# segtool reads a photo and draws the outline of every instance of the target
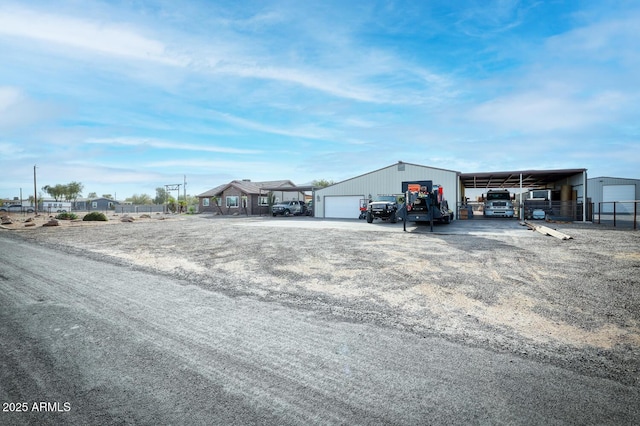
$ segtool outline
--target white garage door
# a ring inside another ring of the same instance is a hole
[[[352,218],[357,219],[359,216],[360,200],[364,198],[361,196],[325,196],[325,218]]]
[[[636,190],[634,183],[629,185],[603,185],[603,200],[604,204],[602,210],[606,213],[613,213],[613,204],[608,202],[618,201],[626,201],[635,200]],[[633,212],[633,203],[616,203],[616,212],[624,213],[623,212],[629,213]]]

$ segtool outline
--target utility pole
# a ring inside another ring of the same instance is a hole
[[[36,171],[37,165],[34,165],[34,211],[37,216],[38,211],[38,207],[37,190],[36,175]]]

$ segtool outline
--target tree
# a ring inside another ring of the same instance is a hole
[[[104,194],[103,193],[102,198],[110,199],[113,199],[113,195],[111,194]]]
[[[87,197],[87,198],[92,199],[98,198],[97,193],[95,192],[90,192]]]
[[[67,201],[72,201],[76,202],[78,197],[80,196],[84,187],[82,183],[73,181],[65,186],[65,197]]]
[[[152,199],[149,195],[145,194],[133,194],[133,195],[125,200],[126,201],[132,203],[130,204],[139,205],[144,205],[153,204],[153,200]]]
[[[56,201],[60,201],[63,197],[66,191],[65,185],[57,184],[54,186],[46,185],[41,188],[45,192]]]
[[[176,212],[177,208],[177,203],[175,198],[171,196],[169,196],[167,202],[167,206],[168,210],[174,213]]]
[[[322,188],[324,188],[334,184],[335,183],[333,180],[329,180],[321,179],[320,180],[316,180],[312,181],[312,186]]]
[[[161,187],[157,187],[156,190],[156,196],[153,200],[155,204],[163,204],[167,201],[167,197],[168,195],[166,189]]]
[[[214,195],[210,197],[210,201],[215,204],[220,212],[220,214],[223,214],[223,212],[220,205],[219,204],[219,197]]]
[[[66,184],[57,184],[53,186],[49,185],[42,186],[42,190],[45,192],[56,201],[60,201],[64,198],[67,201],[76,201],[79,195],[80,196],[83,189],[83,185],[79,182],[73,182]]]

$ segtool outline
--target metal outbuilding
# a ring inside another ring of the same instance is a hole
[[[440,168],[436,168],[399,161],[395,164],[349,179],[321,189],[316,189],[314,193],[314,212],[316,217],[327,218],[358,218],[361,202],[377,195],[400,195],[402,182],[410,180],[430,180],[444,188],[444,194],[449,203],[450,208],[457,212],[456,206],[464,200],[466,189],[510,188],[524,190],[541,188],[567,191],[568,199],[577,205],[585,205],[587,190],[587,169],[532,170],[465,173]],[[578,218],[586,221],[586,209],[581,209]]]
[[[444,194],[453,208],[459,198],[460,184],[459,178],[460,172],[456,171],[429,167],[400,161],[395,164],[355,177],[315,191],[314,196],[314,213],[316,217],[327,218],[358,218],[360,206],[363,200],[367,200],[378,195],[400,195],[402,191],[402,182],[410,180],[430,180],[444,188]]]
[[[640,200],[640,179],[633,179],[609,177],[598,177],[588,179],[588,196],[595,207],[595,211],[600,211],[604,213],[609,213],[613,211],[613,202],[623,202],[617,207],[624,209],[629,207],[633,210],[632,204],[626,202]]]

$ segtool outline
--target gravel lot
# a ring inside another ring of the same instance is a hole
[[[189,281],[190,285],[232,296],[248,296],[339,320],[372,324],[487,349],[564,368],[589,376],[611,379],[627,386],[640,387],[640,233],[587,224],[546,224],[574,238],[564,241],[528,230],[513,220],[472,220],[437,226],[432,234],[427,228],[410,225],[404,233],[402,223],[395,224],[301,218],[186,216],[154,216],[124,223],[112,215],[108,223],[64,222],[58,227],[39,227],[44,219],[37,219],[38,226],[25,228],[23,216],[0,232],[43,245],[48,249],[76,254],[150,270]]]

